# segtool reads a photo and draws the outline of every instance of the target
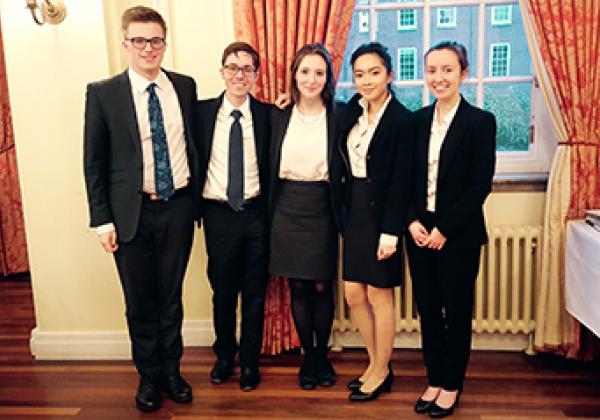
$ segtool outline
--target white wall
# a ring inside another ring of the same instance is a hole
[[[88,229],[88,217],[82,170],[82,137],[85,87],[88,82],[108,77],[123,68],[123,58],[119,51],[120,45],[119,21],[121,10],[133,3],[142,3],[156,7],[164,14],[169,28],[169,50],[165,62],[166,67],[191,75],[197,80],[200,97],[214,96],[223,89],[218,73],[222,48],[233,39],[232,9],[230,1],[192,0],[166,1],[65,0],[68,11],[67,19],[58,26],[36,26],[21,0],[0,0],[0,13],[4,42],[9,87],[28,241],[37,325],[32,341],[32,349],[37,358],[95,358],[128,357],[128,347],[122,293],[112,258],[101,250],[94,232]],[[212,339],[210,291],[205,274],[206,261],[202,236],[197,233],[184,290],[185,313],[184,336],[187,344],[210,344]],[[490,222],[496,224],[541,224],[542,193],[498,193],[489,198],[486,209]]]

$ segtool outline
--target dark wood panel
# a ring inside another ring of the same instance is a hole
[[[194,388],[194,402],[186,405],[178,405],[167,400],[158,412],[144,416],[134,408],[134,394],[137,384],[137,375],[131,362],[98,361],[90,362],[36,362],[30,357],[28,345],[30,331],[34,326],[31,292],[27,282],[5,281],[0,284],[0,418],[56,419],[73,418],[117,418],[122,419],[142,417],[170,419],[340,419],[425,419],[412,411],[412,405],[426,384],[420,351],[416,350],[396,350],[392,359],[396,378],[391,393],[384,395],[376,401],[364,404],[350,403],[347,398],[346,382],[359,374],[366,364],[365,351],[349,350],[331,355],[340,380],[334,387],[305,391],[297,388],[297,374],[300,357],[297,353],[261,359],[262,384],[255,392],[240,392],[236,375],[226,384],[215,386],[207,380],[214,358],[209,348],[186,348],[181,371]],[[598,363],[581,363],[546,355],[530,357],[520,353],[478,351],[473,353],[461,405],[454,414],[455,419],[504,420],[587,418],[600,418],[600,369]]]

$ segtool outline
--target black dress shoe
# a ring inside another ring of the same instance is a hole
[[[141,377],[135,399],[137,408],[141,411],[145,413],[153,412],[159,409],[161,405],[161,397],[159,388],[152,379],[143,376]]]
[[[358,377],[352,380],[347,383],[347,388],[352,391],[357,390],[359,390],[363,383],[360,379],[360,377]]]
[[[256,389],[260,381],[260,376],[258,367],[242,366],[240,370],[241,370],[240,375],[240,389],[244,391],[250,391]]]
[[[392,371],[390,370],[388,374],[381,384],[371,392],[364,392],[359,389],[353,391],[349,396],[349,401],[360,402],[364,402],[373,400],[377,398],[383,392],[390,392],[392,383],[394,378]]]
[[[186,382],[180,374],[175,374],[171,375],[168,375],[163,378],[162,385],[163,390],[166,391],[170,399],[177,403],[186,403],[191,402],[193,398],[191,386]]]
[[[218,359],[214,365],[210,373],[210,378],[212,383],[217,384],[221,384],[227,381],[231,376],[233,372],[233,362],[222,359]]]
[[[321,356],[317,364],[317,380],[318,384],[322,386],[327,387],[333,386],[336,382],[337,377],[334,369],[332,365],[327,356]]]
[[[433,405],[435,404],[435,400],[429,401],[424,400],[420,397],[415,404],[414,409],[415,412],[419,414],[423,414],[428,412]]]
[[[452,415],[454,410],[459,402],[461,391],[459,390],[457,394],[454,403],[450,407],[446,408],[441,407],[434,401],[428,412],[430,417],[435,418],[441,418],[446,417]]]
[[[311,390],[315,389],[318,382],[317,379],[317,371],[316,362],[314,356],[306,354],[298,375],[299,383],[300,387],[305,390]]]

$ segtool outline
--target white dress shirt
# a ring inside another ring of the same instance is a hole
[[[288,180],[311,181],[325,181],[329,179],[327,156],[327,121],[325,109],[317,115],[303,115],[295,105],[292,110],[289,124],[282,144],[279,178]]]
[[[428,212],[435,212],[437,184],[439,165],[439,157],[441,148],[450,125],[457,111],[460,101],[460,99],[453,108],[443,117],[441,122],[438,122],[437,112],[437,108],[434,107],[434,113],[430,133],[428,157],[427,199],[426,208]]]
[[[256,145],[254,135],[249,96],[239,108],[232,105],[225,94],[217,115],[214,132],[210,159],[208,167],[207,176],[202,195],[206,199],[222,201],[227,201],[228,166],[229,152],[229,139],[231,127],[234,120],[230,113],[237,108],[242,114],[240,122],[242,128],[244,165],[244,199],[247,200],[260,195],[259,173],[256,152]]]
[[[368,104],[362,97],[358,102],[363,111],[356,123],[348,135],[347,146],[351,169],[352,176],[356,178],[367,178],[367,160],[366,158],[371,141],[381,119],[392,97],[389,93],[387,99],[371,123],[369,123],[368,112]],[[380,233],[379,245],[392,246],[397,246],[398,236],[386,233]]]
[[[165,73],[161,70],[155,80],[148,80],[129,67],[128,72],[141,143],[143,162],[143,192],[148,193],[155,193],[154,157],[153,152],[152,137],[149,119],[148,104],[149,94],[147,87],[152,83],[156,84],[155,90],[160,103],[169,153],[169,157],[175,189],[183,188],[188,184],[190,175],[187,157],[184,126],[178,96],[171,82]],[[116,230],[113,223],[108,223],[95,228],[98,235]]]

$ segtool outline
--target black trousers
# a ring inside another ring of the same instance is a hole
[[[119,247],[114,256],[124,292],[126,307],[126,315],[132,347],[133,360],[140,375],[157,378],[162,374],[171,374],[178,373],[183,349],[181,331],[183,313],[181,296],[183,279],[187,265],[192,243],[194,228],[193,198],[189,194],[179,195],[166,202],[154,201],[144,198],[137,233],[130,242],[119,243]]]
[[[429,385],[450,390],[462,389],[470,354],[474,288],[480,260],[480,245],[470,250],[452,251],[445,250],[437,251],[417,247],[409,236],[407,249],[414,293],[420,318],[423,356],[427,371]]]
[[[239,212],[235,212],[225,203],[205,199],[205,209],[203,217],[206,247],[208,256],[208,277],[213,290],[213,319],[216,338],[213,349],[218,359],[233,361],[237,352],[235,332],[236,326],[236,313],[238,294],[241,293],[242,308],[240,345],[239,349],[241,366],[257,367],[261,348],[264,311],[264,300],[267,281],[267,238],[265,218],[265,211],[259,198]]]

